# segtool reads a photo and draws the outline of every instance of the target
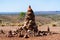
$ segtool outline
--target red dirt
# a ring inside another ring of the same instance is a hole
[[[8,38],[10,37],[0,37],[0,40],[60,40],[60,34],[54,34],[54,35],[42,36],[38,37],[34,37],[26,38],[14,37]]]

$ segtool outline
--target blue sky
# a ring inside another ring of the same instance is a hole
[[[27,11],[28,6],[31,5],[32,9],[35,11],[60,11],[60,0],[0,0],[0,12],[16,12]]]

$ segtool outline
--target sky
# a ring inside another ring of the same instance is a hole
[[[0,0],[0,12],[26,12],[29,5],[31,5],[32,9],[35,11],[60,11],[60,0]]]

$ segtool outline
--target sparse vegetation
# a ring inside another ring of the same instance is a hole
[[[25,14],[27,12],[22,12],[18,15],[13,14],[15,15],[4,15],[2,16],[1,14],[0,18],[1,22],[0,20],[0,26],[2,21],[4,21],[2,22],[7,24],[5,25],[10,25],[10,23],[16,23],[13,25],[17,25],[16,22],[22,22],[24,20]],[[51,15],[47,14],[49,15],[45,14],[47,15],[43,14],[39,14],[41,15],[36,15],[36,22],[37,22],[41,23],[39,25],[41,24],[42,25],[51,23],[53,21],[57,22],[60,21],[60,15],[54,14],[55,15],[49,14]],[[17,19],[18,18],[20,19]],[[1,19],[2,19],[2,20],[1,21]],[[18,26],[19,26],[19,25],[18,24]]]

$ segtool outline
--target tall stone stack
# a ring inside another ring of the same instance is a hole
[[[28,9],[27,13],[26,13],[24,26],[25,27],[29,30],[34,30],[34,32],[37,32],[38,30],[38,28],[35,22],[35,16],[33,10],[32,11],[31,6],[29,6]]]

